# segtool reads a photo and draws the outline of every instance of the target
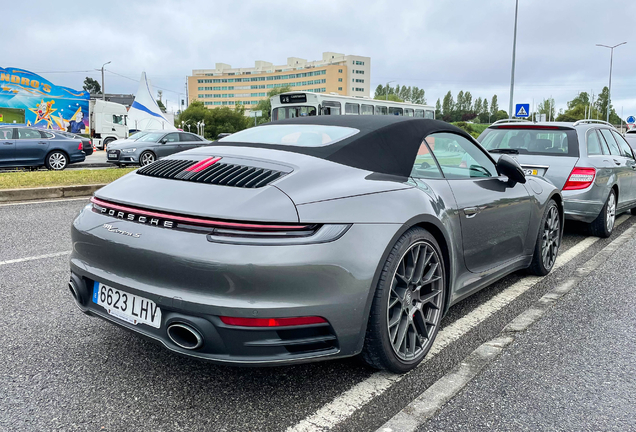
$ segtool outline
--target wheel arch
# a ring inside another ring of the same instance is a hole
[[[410,229],[416,227],[420,227],[425,229],[431,233],[439,245],[444,261],[444,269],[446,277],[444,307],[443,314],[445,314],[449,308],[451,295],[452,283],[451,263],[452,257],[450,236],[440,220],[431,215],[419,215],[404,223],[401,228],[397,231],[388,243],[376,267],[376,268],[365,306],[363,331],[356,351],[360,352],[363,346],[368,326],[370,310],[383,267],[391,251],[401,236]]]

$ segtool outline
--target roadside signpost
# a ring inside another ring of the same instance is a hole
[[[256,110],[254,111],[250,111],[249,114],[250,117],[254,117],[255,125],[256,127],[257,123],[257,117],[262,117],[262,110]]]
[[[530,105],[529,103],[527,104],[516,104],[515,113],[514,117],[521,118],[528,118],[530,114]]]

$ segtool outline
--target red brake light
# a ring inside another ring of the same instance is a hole
[[[84,143],[80,142],[78,148],[78,150],[83,150],[83,144]]]
[[[540,129],[553,130],[557,130],[561,129],[561,127],[555,126],[533,125],[522,124],[518,125],[507,125],[497,126],[494,128],[499,129]]]
[[[563,190],[578,190],[585,189],[590,186],[593,182],[595,177],[596,170],[593,168],[583,168],[575,167],[572,171],[568,179],[563,188]]]
[[[327,323],[325,319],[321,317],[304,317],[282,318],[247,318],[229,317],[221,316],[220,319],[224,324],[233,326],[254,327],[275,327],[292,326]]]

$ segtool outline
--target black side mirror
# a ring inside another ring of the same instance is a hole
[[[166,138],[162,138],[159,142],[160,144],[164,144],[168,141],[167,140]]]
[[[518,183],[526,184],[526,178],[523,170],[516,160],[509,156],[504,154],[499,159],[496,166],[498,171],[500,175],[506,176],[511,182]]]

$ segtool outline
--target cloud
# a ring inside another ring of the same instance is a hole
[[[434,0],[265,2],[257,1],[164,1],[54,2],[36,0],[30,3],[32,12],[25,12],[20,3],[10,2],[3,7],[3,15],[14,18],[3,22],[3,33],[12,37],[3,44],[3,66],[14,66],[38,72],[67,71],[90,71],[42,74],[57,84],[80,88],[85,76],[101,79],[98,69],[106,61],[113,61],[106,68],[127,78],[106,72],[106,90],[110,92],[133,93],[142,70],[146,71],[154,86],[164,88],[164,96],[174,108],[179,93],[185,93],[185,78],[193,69],[213,68],[216,61],[249,68],[257,59],[282,64],[291,56],[316,60],[324,50],[370,56],[372,89],[388,81],[425,88],[429,104],[447,92],[470,91],[475,98],[498,95],[500,107],[508,108],[514,10],[514,1]],[[627,45],[617,49],[614,56],[613,101],[618,113],[623,106],[626,115],[636,112],[636,56],[630,54],[636,48],[632,19],[626,11],[626,1],[610,0],[601,3],[590,0],[520,0],[517,52],[515,103],[530,102],[553,96],[560,109],[581,90],[599,93],[608,80],[609,50],[596,47],[596,43],[613,44],[628,41]]]

